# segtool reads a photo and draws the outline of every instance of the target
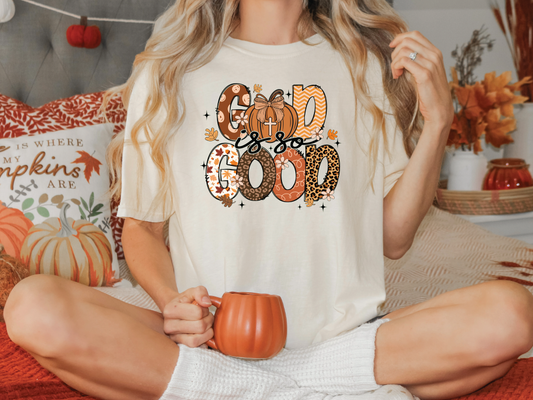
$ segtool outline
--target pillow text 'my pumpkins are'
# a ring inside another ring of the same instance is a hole
[[[31,274],[41,273],[58,275],[91,286],[120,286],[118,263],[110,220],[111,213],[109,200],[106,194],[109,187],[108,168],[105,159],[106,148],[113,135],[113,124],[107,123],[64,130],[38,135],[0,139],[0,240],[7,253],[19,259],[29,267]]]

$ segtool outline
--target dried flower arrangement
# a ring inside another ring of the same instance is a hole
[[[452,81],[450,85],[454,99],[456,111],[447,144],[449,146],[467,148],[476,154],[481,151],[481,137],[485,134],[485,141],[498,148],[502,145],[514,142],[508,133],[516,129],[513,104],[524,103],[528,98],[524,96],[518,96],[514,94],[524,85],[530,83],[531,79],[527,77],[518,83],[511,84],[512,75],[510,71],[505,72],[497,77],[495,72],[487,73],[483,81],[477,82],[474,73],[474,69],[481,64],[481,56],[485,48],[491,50],[494,42],[483,28],[475,30],[469,42],[452,52],[452,57],[456,59],[456,66],[452,68]]]
[[[496,0],[491,0],[491,7],[499,26],[504,34],[512,55],[517,74],[519,80],[523,80],[528,76],[533,76],[533,2],[530,0],[505,0],[505,19]],[[530,82],[521,88],[521,94],[528,97],[533,102],[533,82]]]
[[[486,30],[482,25],[481,29],[474,31],[469,42],[461,46],[460,50],[457,44],[455,51],[454,49],[451,54],[456,61],[455,70],[458,77],[458,83],[460,86],[473,85],[477,79],[474,75],[474,69],[481,64],[482,59],[481,58],[485,49],[492,50],[495,41],[491,39],[489,34],[485,34]]]

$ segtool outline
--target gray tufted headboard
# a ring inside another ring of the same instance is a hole
[[[37,107],[54,100],[80,94],[97,92],[125,82],[130,74],[135,55],[142,51],[152,31],[152,25],[115,22],[88,21],[88,25],[98,25],[102,34],[102,44],[95,49],[76,48],[69,45],[66,39],[66,30],[71,25],[80,23],[78,19],[49,10],[19,0],[15,0],[16,14],[10,21],[0,24],[0,93],[23,102],[33,107]],[[89,17],[154,20],[177,0],[37,0],[42,4],[57,8],[78,15],[85,15]]]
[[[33,107],[38,107],[50,101],[78,94],[97,92],[125,82],[130,74],[135,55],[142,51],[152,31],[153,25],[112,22],[88,21],[88,25],[98,25],[102,34],[102,43],[95,49],[76,48],[69,45],[66,39],[66,30],[71,25],[80,23],[78,19],[49,10],[18,0],[14,0],[16,10],[15,15],[10,21],[0,24],[0,93],[21,101]],[[155,20],[174,0],[36,0],[40,3],[75,14],[91,17],[145,20]]]

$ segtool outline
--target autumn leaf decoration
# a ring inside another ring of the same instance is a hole
[[[485,74],[483,82],[476,82],[472,85],[460,86],[456,71],[452,68],[453,81],[449,83],[458,105],[459,111],[455,113],[448,140],[447,145],[457,148],[463,145],[477,153],[482,150],[480,138],[485,135],[485,142],[498,148],[513,141],[509,133],[516,129],[516,123],[513,105],[523,103],[529,98],[513,94],[520,90],[521,86],[531,82],[531,78],[527,77],[518,82],[511,84],[512,75],[510,71],[505,72],[497,77],[495,72]]]
[[[306,207],[310,207],[314,205],[314,202],[312,198],[310,197],[304,202],[306,203]]]
[[[219,198],[224,206],[225,207],[231,207],[233,204],[234,203],[230,197],[229,194],[226,194],[222,196],[219,196]]]
[[[328,132],[328,138],[331,140],[335,140],[337,137],[337,131],[330,129]]]
[[[71,163],[85,164],[84,175],[88,183],[89,182],[93,171],[100,175],[100,166],[102,163],[91,155],[84,151],[77,151],[81,156]]]
[[[475,68],[481,64],[481,57],[486,49],[490,51],[493,47],[494,42],[486,32],[486,28],[483,27],[474,31],[469,42],[455,49],[451,55],[456,60],[456,64],[452,71],[452,80],[449,84],[455,104],[455,113],[447,143],[448,146],[452,146],[473,149],[476,154],[481,150],[481,139],[484,134],[486,143],[491,144],[498,148],[513,141],[509,133],[516,129],[516,122],[514,118],[514,105],[523,103],[529,98],[514,94],[532,81],[530,77],[526,77],[518,82],[511,84],[512,74],[509,70],[496,77],[496,72],[486,73],[483,81],[479,82],[474,74]]]
[[[205,136],[206,136],[205,140],[210,141],[218,141],[217,137],[218,135],[218,131],[217,131],[213,128],[209,129],[206,129],[206,131]]]

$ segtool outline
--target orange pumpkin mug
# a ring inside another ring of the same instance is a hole
[[[208,346],[227,355],[239,358],[254,359],[267,359],[273,357],[279,353],[285,345],[287,337],[287,323],[285,311],[281,297],[276,295],[248,292],[225,292],[221,298],[214,296],[209,296],[213,305],[217,308],[214,318],[213,328],[214,332],[214,337],[206,342]],[[193,304],[199,304],[195,300]]]

